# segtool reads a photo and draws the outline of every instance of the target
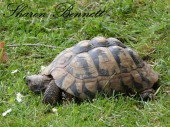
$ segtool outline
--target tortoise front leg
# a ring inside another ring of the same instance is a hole
[[[49,85],[45,91],[43,101],[43,103],[53,105],[57,102],[59,102],[60,99],[61,101],[62,97],[62,93],[61,89],[57,86],[54,80],[52,80]]]

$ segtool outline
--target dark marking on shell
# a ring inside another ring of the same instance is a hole
[[[84,57],[77,57],[77,61],[79,62],[82,67],[88,67],[89,66],[88,63]]]
[[[93,78],[94,76],[92,74],[91,69],[90,71],[88,63],[84,57],[78,57],[78,61],[83,68],[82,72],[83,71],[84,72],[83,77],[84,78]],[[82,75],[76,74],[76,78],[77,77],[81,79]]]
[[[62,88],[63,82],[67,75],[66,73],[65,75],[64,75],[60,78],[57,80],[55,80],[56,84],[61,88]]]
[[[76,80],[71,84],[70,88],[76,97],[79,97],[80,94],[77,89],[76,84]]]
[[[94,64],[91,59],[91,58],[88,53],[82,53],[80,54],[79,54],[76,56],[74,58],[66,68],[65,68],[67,72],[74,76],[75,78],[80,79],[94,78],[98,76],[98,73]]]
[[[87,52],[92,49],[92,47],[90,43],[91,42],[85,41],[83,42],[83,41],[80,43],[79,43],[73,47],[72,52],[73,50],[73,53],[77,54],[85,52]],[[84,42],[84,44],[87,43],[85,44],[87,45],[83,45]]]
[[[75,73],[74,72],[73,67],[69,66],[67,66],[66,71],[71,74]]]
[[[95,37],[97,38],[93,38],[91,41],[92,48],[93,47],[108,47],[109,46],[109,42],[105,39],[107,38],[99,37]]]
[[[87,89],[85,83],[83,83],[83,88],[82,86],[83,91],[89,98],[93,99],[95,97],[95,93],[94,93]]]
[[[121,65],[121,61],[119,55],[122,50],[120,47],[117,46],[113,47],[115,46],[110,46],[109,49],[111,52],[113,56],[116,61],[118,66],[119,66],[121,73],[127,73],[128,72],[126,67],[125,67]]]
[[[137,91],[141,90],[143,87],[141,86],[143,85],[135,81],[135,79],[131,74],[131,79],[133,83],[133,84]]]
[[[109,47],[109,49],[114,57],[120,69],[120,64],[121,62],[119,56],[118,56],[121,50],[120,48],[114,47]]]
[[[144,63],[142,62],[142,59],[140,59],[139,57],[137,58],[137,56],[136,55],[138,55],[134,51],[129,48],[127,48],[125,50],[128,51],[129,54],[129,53],[135,64],[136,64],[137,67],[143,67],[143,64],[142,63]],[[136,54],[136,55],[135,55]]]
[[[126,48],[126,46],[117,39],[115,38],[108,38],[107,41],[109,42],[109,46],[119,46],[123,48]]]
[[[142,81],[146,82],[149,86],[150,83],[150,81],[145,75],[144,77],[143,73],[138,71],[138,72],[141,77]]]
[[[128,95],[128,94],[133,93],[132,89],[127,86],[123,81],[121,77],[120,82],[123,89],[124,93]]]
[[[103,50],[98,49],[97,50],[93,50],[89,51],[89,54],[93,61],[97,69],[99,75],[102,76],[109,76],[109,71],[104,69],[100,68],[100,64],[99,57],[106,58],[107,58],[107,55],[103,52],[101,51]]]

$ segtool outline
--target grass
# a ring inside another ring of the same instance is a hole
[[[54,5],[56,5],[56,0],[47,1],[41,0],[24,1],[28,5],[28,9],[24,12],[43,13],[49,14],[45,18],[22,17],[17,17],[13,16],[7,17],[3,16],[4,13],[7,16],[11,14],[7,8],[7,5],[12,2],[16,2],[15,0],[0,0],[0,41],[6,41],[7,45],[16,44],[20,46],[14,47],[5,47],[10,59],[10,64],[0,64],[0,113],[2,113],[11,107],[12,111],[4,117],[0,116],[0,127],[44,127],[48,126],[51,127],[55,126],[60,127],[95,127],[120,126],[131,127],[135,126],[144,127],[166,127],[170,126],[170,93],[170,33],[170,1],[166,0],[139,0],[113,1],[109,0],[106,2],[102,0],[86,1],[88,0],[79,1],[75,1],[73,12],[80,12],[97,11],[100,9],[106,9],[108,13],[104,13],[102,17],[60,17],[54,18],[51,14],[57,15],[54,10]],[[52,106],[42,104],[43,95],[36,95],[30,92],[25,84],[23,77],[27,75],[38,73],[42,65],[45,66],[49,64],[57,54],[66,48],[72,46],[81,40],[94,38],[95,36],[116,37],[120,38],[121,41],[138,52],[143,58],[148,58],[147,62],[153,65],[154,69],[160,73],[160,80],[159,84],[162,86],[157,95],[157,100],[153,101],[145,102],[140,101],[134,98],[120,96],[116,99],[114,96],[109,98],[100,96],[95,99],[94,102],[90,102],[86,101],[80,104],[77,104],[73,102],[68,102],[61,105],[56,105],[57,113],[52,112]],[[31,47],[22,45],[23,44],[38,44],[55,46],[58,48],[54,49],[44,46],[35,46]],[[16,93],[21,92],[24,96],[22,104],[16,101]],[[11,72],[16,69],[19,71],[13,74]],[[17,5],[23,1],[17,0]],[[62,2],[57,0],[57,4]],[[70,4],[74,1],[69,0]]]

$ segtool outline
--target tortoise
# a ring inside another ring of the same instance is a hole
[[[38,93],[45,91],[43,101],[44,103],[53,105],[54,104],[62,99],[62,92],[66,94],[68,98],[71,97],[79,98],[80,100],[93,99],[99,93],[103,91],[105,93],[109,96],[113,95],[113,92],[118,93],[122,93],[126,95],[131,95],[136,94],[140,95],[143,100],[147,100],[149,98],[154,98],[155,91],[152,87],[157,83],[159,74],[153,70],[152,66],[143,61],[141,57],[134,51],[130,48],[123,44],[122,42],[115,38],[96,37],[90,40],[85,40],[81,41],[72,47],[66,49],[57,56],[40,74],[36,75],[27,76],[25,79],[28,86],[31,91]]]

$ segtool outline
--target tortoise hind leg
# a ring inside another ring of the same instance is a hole
[[[62,92],[60,88],[56,85],[54,80],[52,80],[49,85],[45,91],[43,101],[43,103],[53,105],[57,102],[59,102],[62,98]]]
[[[156,98],[155,94],[155,90],[152,88],[148,89],[147,89],[141,92],[140,95],[142,100],[145,101],[150,100],[154,100]]]

